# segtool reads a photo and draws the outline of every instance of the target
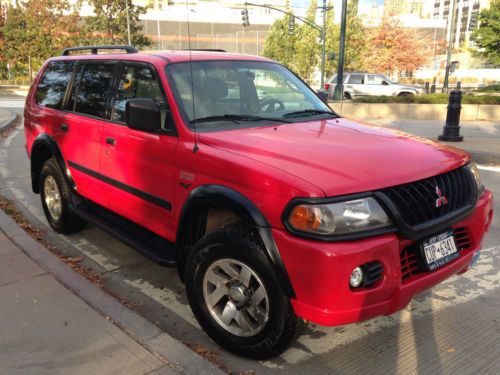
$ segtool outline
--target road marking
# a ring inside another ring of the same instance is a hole
[[[500,167],[487,166],[481,165],[477,165],[477,167],[478,169],[493,172],[500,173]]]
[[[25,104],[25,99],[23,98],[24,99],[2,100],[0,98],[0,107],[5,108],[24,108]]]

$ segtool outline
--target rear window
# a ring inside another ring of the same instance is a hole
[[[61,108],[63,102],[66,89],[73,73],[74,61],[58,61],[58,62],[50,62],[39,84],[35,96],[36,103],[42,106],[57,109]]]
[[[364,74],[351,74],[349,78],[348,84],[363,84],[364,82]]]
[[[106,118],[106,113],[110,87],[111,86],[114,70],[114,65],[110,64],[88,64],[83,67],[83,72],[79,84],[75,85],[74,93],[70,104],[73,105],[74,98],[76,97],[76,103],[74,103],[74,111],[80,113],[102,118]]]

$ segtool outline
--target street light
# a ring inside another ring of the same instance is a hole
[[[128,0],[126,0],[126,11],[127,29],[128,41],[128,45],[131,45],[131,39],[130,22],[129,5]]]

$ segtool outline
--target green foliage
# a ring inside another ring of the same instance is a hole
[[[344,71],[351,71],[362,70],[366,69],[364,56],[367,46],[366,30],[357,14],[358,6],[358,0],[352,0],[348,2],[346,20],[346,31],[344,65]],[[327,15],[327,52],[333,51],[336,56],[336,60],[327,62],[327,76],[333,74],[337,69],[339,52],[340,30],[340,25],[334,24],[333,8]],[[330,1],[329,6],[332,5]]]
[[[296,29],[295,43],[294,47],[295,51],[295,56],[291,66],[293,71],[300,76],[307,79],[311,77],[320,60],[321,47],[319,43],[318,44],[320,34],[319,31],[304,23],[300,23]],[[317,0],[312,0],[307,12],[307,20],[314,23],[315,19],[317,4]]]
[[[500,0],[492,0],[489,8],[481,11],[479,18],[479,28],[473,31],[473,37],[478,48],[477,50],[477,54],[484,56],[488,62],[496,66],[500,66]]]
[[[425,95],[391,96],[367,96],[356,98],[352,102],[359,103],[402,103],[425,104],[448,104],[448,94],[423,94]],[[475,96],[471,94],[466,94],[462,96],[462,104],[489,104],[500,105],[500,96],[493,96],[489,95]]]
[[[1,27],[2,47],[2,59],[12,65],[17,65],[15,69],[28,70],[29,65],[33,71],[41,65],[44,60],[51,56],[59,54],[64,47],[72,45],[79,40],[78,26],[79,16],[71,9],[68,0],[31,0],[27,1],[19,1],[16,6],[9,5],[6,11],[8,15]]]
[[[139,17],[147,12],[147,8],[145,7],[134,5],[132,1],[128,0],[116,0],[112,1],[106,0],[90,0],[86,2],[94,9],[95,15],[87,18],[85,24],[85,31],[92,44],[128,44],[127,21],[127,1],[130,22],[131,44],[137,47],[148,46],[152,44],[152,41],[142,33],[142,27],[139,23]]]
[[[289,21],[291,16],[287,15],[285,17],[275,21],[270,28],[264,46],[263,55],[271,59],[275,60],[288,67],[292,68],[295,57],[296,50],[295,46],[296,42],[296,34],[292,35],[288,35],[288,29]]]
[[[495,85],[491,85],[484,87],[480,88],[476,91],[481,92],[500,92],[500,84],[493,84]]]

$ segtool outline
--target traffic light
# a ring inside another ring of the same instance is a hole
[[[292,35],[294,34],[295,24],[295,18],[294,16],[290,16],[289,20],[288,31],[288,35]]]
[[[245,27],[250,25],[249,20],[248,9],[246,8],[241,11],[242,19],[242,25]]]
[[[476,27],[477,29],[478,20],[477,13],[475,13],[471,15],[469,26],[469,31],[473,31]]]

